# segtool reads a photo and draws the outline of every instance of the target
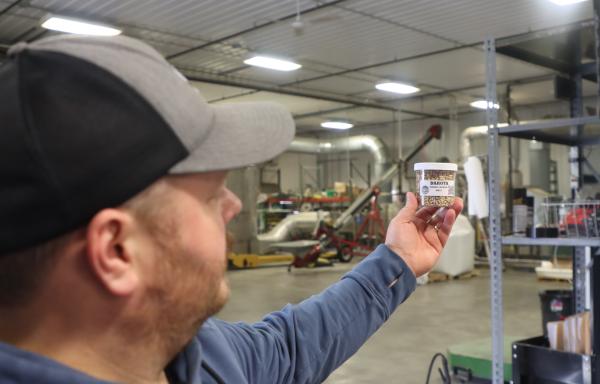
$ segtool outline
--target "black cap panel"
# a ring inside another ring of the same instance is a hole
[[[39,162],[36,158],[36,153],[32,148],[20,102],[19,78],[17,61],[9,61],[0,68],[0,81],[3,85],[4,91],[0,93],[0,216],[0,249],[13,249],[14,245],[22,243],[21,232],[32,230],[38,232],[35,227],[52,227],[55,221],[63,221],[66,217],[55,203],[56,195],[49,187],[44,173],[39,171]],[[33,218],[36,223],[31,223]]]
[[[25,50],[0,68],[0,82],[12,82],[0,96],[1,150],[0,176],[8,187],[0,190],[0,254],[50,239],[85,223],[100,209],[121,204],[167,173],[170,168],[188,155],[188,151],[156,110],[134,90],[114,75],[90,62],[55,52]],[[5,220],[6,215],[14,220]]]

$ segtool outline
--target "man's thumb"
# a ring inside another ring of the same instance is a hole
[[[406,203],[404,207],[400,210],[397,216],[400,220],[411,220],[414,216],[417,210],[418,206],[418,202],[416,197],[414,193],[408,192],[406,195]]]

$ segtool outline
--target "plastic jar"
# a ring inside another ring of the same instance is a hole
[[[451,163],[415,163],[414,168],[416,175],[417,197],[421,206],[445,207],[453,205],[455,195],[455,179],[458,168],[457,164]]]

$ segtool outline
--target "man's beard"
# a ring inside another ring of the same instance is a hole
[[[187,255],[175,246],[164,244],[158,255],[157,269],[154,284],[147,289],[146,319],[150,321],[147,328],[150,337],[159,345],[161,350],[173,356],[183,348],[196,334],[201,326],[207,319],[221,310],[229,298],[229,288],[224,274],[225,270],[215,273],[207,263],[193,263],[192,255]],[[166,247],[172,248],[167,252]]]

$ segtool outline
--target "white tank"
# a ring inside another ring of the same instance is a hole
[[[474,270],[475,247],[475,232],[468,218],[463,215],[459,215],[454,225],[449,238],[438,262],[433,269],[433,271],[443,273],[451,276],[455,276]]]

